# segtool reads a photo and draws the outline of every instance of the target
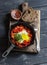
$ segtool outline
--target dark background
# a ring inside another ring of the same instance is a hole
[[[47,65],[47,0],[0,0],[0,65],[34,65],[32,64],[39,65]],[[14,52],[12,51],[6,59],[5,57],[5,59],[1,57],[1,56],[5,49],[6,51],[8,44],[8,36],[6,35],[8,35],[7,31],[8,33],[9,18],[8,14],[10,11],[11,10],[19,7],[17,6],[19,5],[24,2],[28,2],[29,4],[29,6],[33,7],[35,9],[39,9],[41,12],[41,19],[40,24],[41,22],[40,29],[41,27],[40,38],[40,43],[41,49],[40,53],[36,54],[37,55],[30,54],[20,53]]]

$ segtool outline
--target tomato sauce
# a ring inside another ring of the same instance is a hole
[[[21,16],[20,10],[19,12],[18,9],[15,13],[15,17],[18,18]]]

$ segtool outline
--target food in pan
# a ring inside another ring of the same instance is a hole
[[[24,25],[21,25],[17,26],[13,29],[11,31],[11,40],[13,43],[21,48],[22,48],[29,45],[31,40],[32,40],[32,34],[30,30],[31,29],[27,29],[29,28],[22,26]]]

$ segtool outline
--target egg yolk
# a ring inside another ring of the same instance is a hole
[[[24,34],[23,32],[22,37],[22,39],[28,41],[30,40],[30,36],[29,38],[28,34]]]

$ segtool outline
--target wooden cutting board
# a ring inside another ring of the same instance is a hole
[[[33,26],[34,24],[38,30],[37,30],[36,34],[38,39],[38,43],[37,44],[35,40],[34,39],[34,44],[27,47],[28,48],[20,49],[15,48],[12,50],[16,52],[16,51],[20,52],[18,51],[23,52],[27,52],[32,53],[36,53],[40,51],[40,10],[36,10],[37,12],[37,18],[35,22],[33,22]],[[14,22],[10,21],[10,26],[16,23],[17,22]],[[30,24],[32,27],[32,22]]]

